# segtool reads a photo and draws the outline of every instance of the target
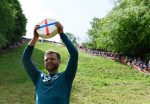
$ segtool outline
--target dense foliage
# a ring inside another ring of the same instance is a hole
[[[150,0],[119,0],[116,4],[112,11],[104,18],[93,18],[93,20],[91,23],[91,29],[89,29],[88,34],[90,36],[90,40],[91,40],[88,44],[89,47],[94,48],[100,48],[105,49],[111,51],[117,52],[133,56],[139,56],[144,57],[144,56],[149,54],[150,52]]]
[[[77,46],[78,45],[76,36],[74,34],[67,32],[66,34],[70,40],[71,40],[73,44]]]
[[[26,26],[26,22],[27,22],[25,15],[24,15],[20,4],[18,0],[1,0],[0,5],[0,48],[5,47],[7,45],[12,43],[13,42],[18,40],[21,36],[25,35],[26,29],[25,30]]]

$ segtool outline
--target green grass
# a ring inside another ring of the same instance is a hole
[[[92,56],[85,53],[79,50],[79,61],[77,74],[73,84],[73,86],[70,100],[71,104],[150,104],[150,76],[142,74],[128,66],[122,65],[112,60],[100,57]],[[25,71],[20,60],[22,53],[24,49],[27,44],[23,44],[25,45],[19,47],[15,49],[12,49],[0,55],[0,79],[1,77],[0,84],[0,104],[35,104],[35,96],[34,87],[31,81]],[[62,58],[62,63],[60,67],[60,71],[64,70],[66,66],[69,56],[66,48],[59,45],[55,45],[48,43],[42,43],[38,42],[35,48],[33,55],[33,60],[37,67],[46,72],[43,63],[43,58],[44,52],[48,49],[52,49],[57,51],[61,54]]]

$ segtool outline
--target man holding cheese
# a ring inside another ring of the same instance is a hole
[[[45,68],[47,69],[48,73],[49,74],[46,74],[42,72],[36,67],[32,61],[31,57],[34,49],[34,47],[39,37],[39,36],[36,31],[38,28],[38,26],[35,27],[34,31],[34,35],[33,37],[25,49],[23,54],[22,57],[22,61],[25,68],[29,76],[33,82],[35,86],[36,98],[36,104],[69,104],[69,100],[72,86],[73,81],[75,77],[77,69],[78,57],[78,52],[74,45],[72,43],[64,33],[63,28],[63,26],[58,22],[57,21],[56,26],[58,28],[58,32],[60,36],[60,37],[65,44],[69,52],[70,56],[69,60],[66,67],[65,71],[64,71],[60,73],[58,71],[59,66],[61,62],[61,57],[59,53],[52,51],[47,51],[45,52],[44,61]]]

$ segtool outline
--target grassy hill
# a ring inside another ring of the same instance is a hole
[[[128,66],[122,65],[109,59],[89,55],[80,51],[79,52],[79,61],[77,74],[74,82],[71,95],[70,104],[150,104],[150,76],[142,74]],[[34,104],[35,102],[34,86],[26,73],[22,65],[21,60],[21,56],[24,49],[27,44],[23,44],[25,45],[19,47],[15,49],[12,49],[0,55],[0,104]],[[37,67],[46,72],[43,63],[43,59],[44,51],[51,48],[53,50],[60,52],[62,59],[62,63],[60,67],[60,71],[64,70],[69,56],[67,51],[65,47],[59,45],[55,45],[48,43],[42,43],[38,42],[35,48],[33,55],[33,60]]]

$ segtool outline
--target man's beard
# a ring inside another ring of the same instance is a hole
[[[57,64],[47,64],[46,67],[47,71],[51,73],[52,72],[57,72],[59,65]]]

